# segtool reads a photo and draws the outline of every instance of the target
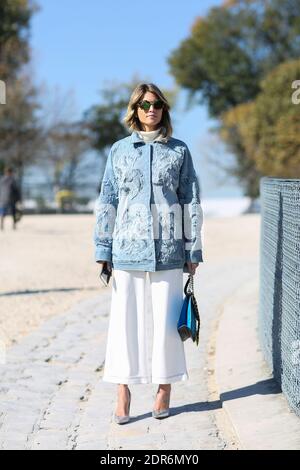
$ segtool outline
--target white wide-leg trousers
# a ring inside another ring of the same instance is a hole
[[[103,377],[103,381],[122,384],[147,383],[167,384],[188,379],[184,346],[177,330],[177,324],[184,296],[183,291],[183,269],[175,269],[150,272],[113,269],[111,305]],[[152,309],[152,357],[151,359],[149,323],[147,319],[147,294],[150,294]],[[150,293],[147,289],[147,273],[150,286]]]

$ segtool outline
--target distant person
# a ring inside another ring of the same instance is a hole
[[[13,170],[10,166],[5,169],[4,176],[0,180],[0,203],[1,225],[1,230],[4,230],[4,219],[6,215],[11,214],[13,218],[13,229],[16,229],[17,220],[17,216],[16,203],[20,201],[21,197],[20,190],[15,179]]]

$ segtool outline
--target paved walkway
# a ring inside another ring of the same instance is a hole
[[[290,413],[285,399],[274,386],[262,357],[256,337],[256,320],[258,293],[258,243],[257,216],[248,216],[226,221],[216,220],[208,224],[208,239],[205,262],[198,269],[195,281],[196,292],[201,318],[200,344],[198,348],[189,340],[185,343],[189,380],[172,384],[171,417],[161,421],[153,419],[151,413],[157,385],[151,384],[130,386],[132,393],[131,422],[123,426],[116,425],[112,419],[116,401],[116,385],[102,382],[110,302],[110,289],[100,288],[97,295],[79,303],[71,310],[52,318],[7,351],[6,363],[0,365],[0,449],[172,449],[190,449],[299,448],[300,420]],[[148,314],[149,330],[151,335],[151,313],[149,308]]]
[[[217,345],[216,354],[216,378],[218,394],[221,398],[223,407],[233,427],[241,449],[257,450],[300,450],[300,418],[290,410],[287,401],[276,383],[272,377],[271,372],[264,359],[258,339],[257,321],[258,309],[259,287],[258,279],[254,278],[241,286],[223,305],[216,340]]]
[[[109,314],[110,290],[102,288],[97,296],[79,303],[73,310],[52,319],[7,351],[6,364],[0,365],[0,448],[5,449],[195,449],[226,449],[231,445],[222,434],[216,423],[216,414],[223,413],[218,400],[211,401],[207,380],[212,371],[208,370],[207,356],[206,352],[212,327],[218,308],[242,279],[248,279],[255,266],[248,260],[247,268],[241,269],[239,260],[232,260],[231,265],[215,263],[201,267],[196,277],[197,297],[202,315],[201,344],[198,349],[190,340],[185,343],[190,381],[173,384],[171,402],[172,416],[165,420],[152,419],[151,411],[157,385],[151,384],[131,386],[132,393],[131,422],[124,426],[118,426],[112,420],[116,397],[116,385],[102,382],[101,378],[105,354],[105,345]]]

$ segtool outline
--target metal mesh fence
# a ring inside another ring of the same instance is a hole
[[[260,182],[261,209],[262,223],[261,228],[260,251],[259,337],[265,358],[272,369],[274,377],[281,387],[292,409],[300,416],[300,180],[263,177]]]

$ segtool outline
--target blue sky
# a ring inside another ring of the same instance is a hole
[[[103,1],[99,0],[37,0],[41,10],[33,17],[32,24],[31,37],[34,77],[37,83],[44,83],[51,89],[58,87],[62,94],[71,90],[74,97],[77,116],[100,100],[99,90],[107,84],[131,81],[135,74],[142,80],[154,82],[161,88],[172,88],[175,84],[173,77],[168,72],[167,57],[189,33],[190,29],[196,17],[205,15],[210,8],[222,4],[221,0],[194,0],[182,1],[166,0],[162,1],[154,0],[143,6],[142,2],[135,0],[124,1],[120,0]],[[215,123],[209,119],[205,106],[198,106],[188,112],[184,110],[185,92],[180,93],[179,108],[171,115],[174,120],[174,136],[185,141],[191,150],[200,179],[203,197],[240,195],[241,191],[234,181],[230,181],[207,162],[207,155],[222,155],[222,161],[226,162],[230,158],[219,144],[212,145],[209,130]]]

